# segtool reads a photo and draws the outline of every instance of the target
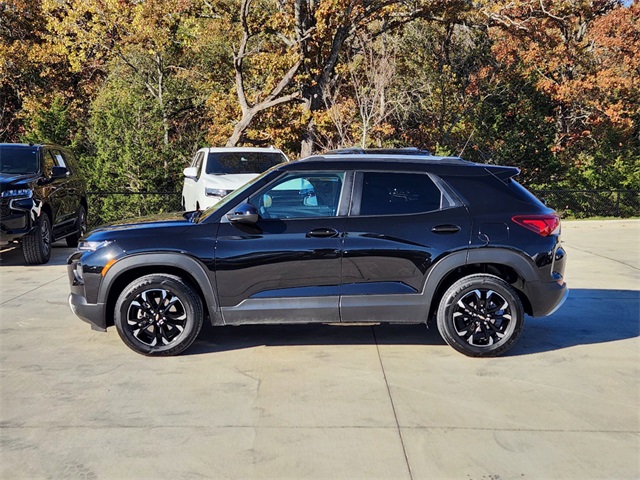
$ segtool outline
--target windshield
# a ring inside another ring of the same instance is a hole
[[[37,148],[21,146],[9,146],[5,145],[0,147],[0,172],[7,174],[30,174],[37,173],[39,169],[38,152]]]
[[[218,202],[212,206],[203,211],[201,215],[198,217],[197,222],[201,222],[213,214],[220,209],[224,209],[228,204],[241,195],[246,195],[246,191],[253,185],[261,180],[275,169],[269,170],[254,178],[241,187],[224,197]]]
[[[206,174],[256,174],[261,173],[278,164],[285,162],[286,159],[282,153],[276,152],[213,152],[208,155],[206,170]]]

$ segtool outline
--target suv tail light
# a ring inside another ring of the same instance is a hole
[[[512,217],[512,221],[544,237],[555,234],[560,233],[560,218],[555,214],[547,214],[545,215],[519,215]]]

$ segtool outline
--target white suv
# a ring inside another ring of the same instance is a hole
[[[281,150],[273,148],[236,147],[232,148],[202,148],[195,155],[190,166],[184,169],[185,178],[182,195],[183,208],[188,211],[205,209],[213,205],[230,193],[275,165],[289,161]]]

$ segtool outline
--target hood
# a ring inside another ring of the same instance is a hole
[[[27,188],[30,183],[38,179],[40,175],[34,174],[16,174],[0,173],[0,191],[3,191],[18,188]]]
[[[107,237],[116,232],[128,232],[137,231],[141,234],[147,230],[154,235],[160,235],[160,229],[166,228],[177,232],[194,224],[181,212],[165,213],[121,220],[100,226],[91,232],[88,236],[95,237],[93,236]]]
[[[206,175],[205,180],[206,187],[227,190],[235,190],[257,177],[259,174],[250,173],[248,174],[242,174]]]

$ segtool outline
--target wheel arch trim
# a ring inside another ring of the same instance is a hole
[[[140,253],[127,256],[115,262],[113,266],[108,270],[103,280],[98,297],[98,303],[107,304],[112,288],[118,279],[125,273],[138,268],[161,267],[169,267],[184,271],[194,280],[202,293],[206,304],[206,309],[211,316],[211,320],[218,323],[221,317],[216,296],[204,266],[197,260],[187,255],[173,252],[166,252],[162,253]]]
[[[503,248],[491,248],[467,249],[451,253],[440,260],[432,267],[427,277],[423,291],[424,297],[431,300],[430,303],[437,300],[433,298],[444,279],[457,268],[473,264],[503,264],[512,268],[517,273],[527,282],[533,282],[538,280],[534,265],[521,254],[515,251]]]
[[[514,270],[527,282],[538,281],[538,276],[534,264],[530,261],[521,253],[517,251],[509,249],[497,247],[486,247],[482,248],[470,249],[467,261],[468,265],[476,263],[482,264],[491,263],[503,264],[510,267]]]

